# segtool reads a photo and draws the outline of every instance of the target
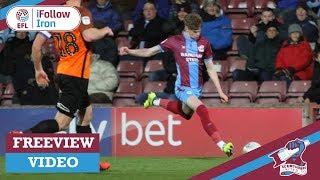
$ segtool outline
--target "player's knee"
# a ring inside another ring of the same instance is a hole
[[[59,130],[64,130],[68,128],[70,123],[72,119],[72,118],[66,115],[59,112],[58,112],[55,118],[58,124],[59,128]]]
[[[64,130],[68,128],[69,126],[69,122],[66,122],[66,120],[57,120],[57,122],[59,126],[59,131],[62,130]]]

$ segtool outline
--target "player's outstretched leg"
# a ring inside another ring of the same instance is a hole
[[[180,101],[165,99],[157,98],[156,94],[154,92],[150,92],[149,94],[148,92],[148,96],[145,102],[144,103],[144,108],[148,108],[152,106],[159,106],[175,114],[177,114],[188,120],[191,119],[192,115],[192,113],[190,114],[185,114],[183,110],[182,109],[182,104]]]
[[[34,126],[26,130],[22,132],[24,133],[55,133],[60,131],[60,130],[68,128],[69,125],[72,119],[72,118],[58,111],[56,114],[55,119],[52,119],[44,120],[40,122]]]
[[[187,96],[186,105],[197,113],[200,118],[203,128],[205,131],[211,138],[222,151],[229,157],[233,154],[233,149],[234,147],[232,143],[225,143],[222,139],[214,123],[213,122],[207,107],[200,101],[196,95]]]
[[[203,105],[198,106],[196,110],[196,112],[199,116],[203,127],[206,132],[212,139],[217,145],[228,157],[232,156],[233,152],[233,145],[231,142],[227,143],[224,142],[221,137],[216,127],[212,121],[211,120],[210,114],[206,106],[202,104]]]
[[[54,133],[59,131],[59,126],[56,120],[54,119],[47,119],[49,120],[44,120],[40,122],[34,126],[29,129],[28,129],[22,132],[27,133]]]

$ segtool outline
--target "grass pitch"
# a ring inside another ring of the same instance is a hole
[[[187,179],[192,176],[216,166],[225,162],[229,159],[227,158],[194,158],[172,157],[111,157],[103,157],[102,160],[105,160],[111,163],[111,168],[107,171],[102,172],[99,174],[5,174],[5,164],[4,157],[0,157],[0,180],[95,180],[128,179],[135,179],[139,180],[144,179],[150,180],[157,179]]]

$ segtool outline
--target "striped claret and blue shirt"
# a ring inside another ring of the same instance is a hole
[[[202,88],[203,84],[203,69],[206,61],[212,60],[213,56],[212,50],[209,41],[204,38],[205,37],[200,36],[197,40],[192,38],[185,32],[183,34],[179,35],[172,36],[165,40],[159,45],[163,51],[171,51],[174,55],[177,67],[177,71],[178,73],[176,82],[176,86],[180,87],[183,86],[193,88]]]

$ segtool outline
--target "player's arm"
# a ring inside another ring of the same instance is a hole
[[[222,90],[219,80],[217,73],[214,68],[214,63],[213,65],[212,59],[208,59],[204,61],[206,62],[205,63],[207,70],[208,74],[210,78],[213,82],[220,96],[224,102],[227,102],[228,101],[228,97],[226,96]]]
[[[127,47],[121,47],[119,50],[119,55],[130,55],[140,57],[149,57],[159,53],[163,51],[162,50],[160,46],[158,45],[150,48],[136,49],[130,49]]]
[[[85,8],[82,8],[80,12],[81,14],[81,22],[79,27],[83,38],[86,42],[90,42],[101,39],[102,38],[106,36],[112,36],[114,35],[111,29],[108,27],[107,26],[103,28],[99,29],[94,27],[93,24],[93,19],[91,14],[89,10]]]
[[[32,47],[32,51],[31,56],[34,63],[35,74],[35,78],[38,85],[43,87],[47,87],[49,84],[49,79],[46,73],[44,72],[41,61],[42,59],[42,50],[41,52],[42,47],[46,41],[47,39],[44,34],[38,33],[33,43]]]
[[[106,27],[99,29],[92,27],[87,29],[86,28],[83,32],[82,30],[82,35],[85,41],[87,42],[91,42],[102,38],[108,35],[108,36],[112,36],[114,35],[112,31],[109,27]]]
[[[32,52],[31,56],[34,63],[34,67],[36,71],[38,71],[43,70],[41,62],[42,57],[42,53],[41,50],[43,45],[46,41],[46,37],[45,37],[41,34],[38,33],[33,43],[32,48]]]

